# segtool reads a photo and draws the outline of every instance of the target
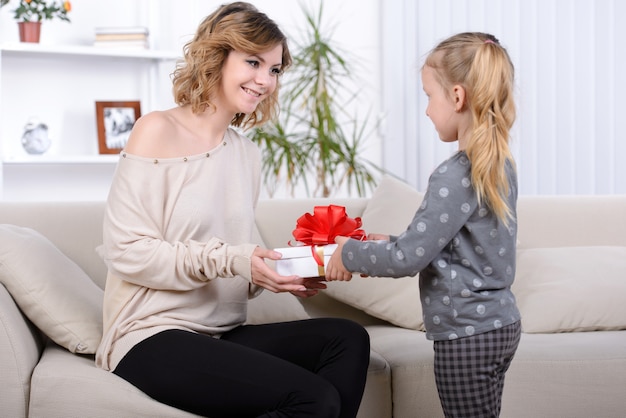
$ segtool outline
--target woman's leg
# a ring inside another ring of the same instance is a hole
[[[461,417],[465,418],[474,417],[498,417],[500,413],[504,378],[513,358],[520,340],[521,324],[518,322],[494,331],[449,341],[434,341],[435,357],[434,369],[437,387],[442,406],[446,417]]]
[[[186,331],[170,330],[162,332],[139,343],[121,360],[114,373],[128,381],[153,398],[161,402],[196,414],[213,418],[242,417],[338,417],[340,402],[338,392],[325,380],[296,365],[242,345]]]
[[[240,327],[218,339],[184,331],[174,330],[162,332],[138,344],[122,360],[114,372],[159,401],[201,415],[213,417],[322,417],[355,416],[362,394],[369,355],[369,341],[366,336],[367,355],[363,371],[351,365],[357,361],[349,357],[356,355],[355,347],[364,343],[356,324],[348,326],[340,320],[320,320],[294,322]],[[349,333],[339,338],[334,335],[344,331]],[[354,339],[359,341],[340,341]]]
[[[356,416],[363,395],[370,355],[369,336],[363,327],[350,320],[334,318],[319,318],[307,320],[259,325],[251,325],[239,327],[225,334],[222,338],[272,355],[298,365],[322,377],[336,388],[341,398],[341,412],[339,416],[343,418],[351,418]]]

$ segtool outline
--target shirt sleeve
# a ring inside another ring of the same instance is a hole
[[[345,243],[342,253],[342,262],[348,270],[374,276],[397,277],[414,276],[427,267],[444,248],[448,245],[464,226],[477,206],[477,199],[470,178],[469,161],[464,154],[460,153],[441,164],[430,176],[428,187],[421,205],[407,229],[401,235],[391,237],[390,241],[359,241],[351,239]]]
[[[252,244],[230,245],[215,237],[200,241],[192,239],[166,240],[163,233],[165,226],[169,220],[166,214],[169,207],[175,204],[175,193],[168,193],[176,187],[167,183],[175,181],[165,175],[163,179],[150,178],[151,171],[145,169],[145,164],[135,161],[127,161],[122,158],[116,171],[107,203],[104,222],[102,254],[107,267],[112,273],[129,282],[151,288],[184,291],[204,286],[208,280],[220,277],[241,276],[251,282],[251,258],[256,245]]]

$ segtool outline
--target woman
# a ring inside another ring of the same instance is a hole
[[[260,154],[255,145],[232,127],[250,128],[271,119],[276,113],[279,75],[292,63],[286,39],[275,23],[251,5],[239,2],[221,6],[201,23],[194,37],[184,48],[184,60],[172,75],[176,108],[150,113],[137,120],[121,157],[111,188],[105,214],[103,256],[108,268],[104,307],[104,335],[95,359],[98,366],[122,377],[158,401],[198,414],[213,417],[299,416],[355,417],[362,396],[369,358],[369,339],[364,329],[353,322],[337,319],[320,319],[253,326],[245,325],[247,299],[265,289],[275,292],[289,292],[304,297],[315,295],[325,284],[292,276],[282,277],[267,266],[264,259],[278,259],[280,254],[250,243],[260,185]]]

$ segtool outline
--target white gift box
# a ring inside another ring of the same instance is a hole
[[[337,247],[337,244],[327,244],[329,245],[309,246],[299,246],[273,249],[282,254],[282,258],[276,261],[276,270],[279,274],[284,276],[297,275],[304,278],[321,277],[325,275],[325,268],[331,256]],[[323,264],[321,267],[312,255],[315,250],[319,260],[323,260]]]

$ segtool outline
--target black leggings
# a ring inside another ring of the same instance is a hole
[[[244,325],[224,334],[220,339],[181,330],[168,330],[152,336],[133,347],[121,361],[114,372],[160,402],[200,415],[216,418],[237,417],[355,417],[363,394],[370,354],[368,333],[359,325],[349,320],[331,318],[321,318],[301,321],[256,325]]]

